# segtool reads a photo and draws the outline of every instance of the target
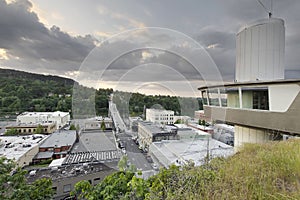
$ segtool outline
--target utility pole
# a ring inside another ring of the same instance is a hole
[[[209,146],[209,138],[210,138],[208,135],[207,140],[207,149],[206,162],[207,166],[208,164],[210,159]]]

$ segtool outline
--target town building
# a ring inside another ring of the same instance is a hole
[[[101,124],[104,123],[105,125],[105,130],[112,130],[113,128],[113,122],[111,118],[107,117],[103,117],[99,116],[100,117],[96,117],[84,120],[84,130],[101,130],[102,128],[101,129]]]
[[[17,165],[17,166],[22,167],[26,166],[32,163],[34,156],[38,153],[39,149],[39,145],[47,136],[39,134],[34,134],[36,135],[16,136],[0,136],[0,156],[3,156],[9,159],[14,159]]]
[[[176,124],[174,125],[178,128],[177,131],[179,138],[179,140],[191,140],[198,139],[202,138],[203,139],[211,136],[212,135],[208,133],[194,128],[187,126],[189,125],[183,124]]]
[[[188,124],[189,120],[191,120],[191,117],[187,116],[174,116],[173,121],[174,124],[178,122],[184,124]]]
[[[211,126],[208,124],[204,125],[200,125],[199,122],[199,120],[195,120],[196,119],[192,120],[189,120],[188,124],[186,125],[189,126],[191,128],[206,132],[211,134],[213,133],[213,129],[212,126]]]
[[[146,109],[146,121],[149,121],[154,123],[163,124],[173,124],[174,122],[174,111],[169,110],[157,109]]]
[[[56,129],[59,129],[69,124],[70,120],[70,114],[67,112],[56,111],[54,112],[25,112],[17,116],[17,123],[26,124],[39,124],[43,125],[45,123],[53,123],[56,125]]]
[[[138,117],[129,117],[129,126],[131,131],[135,133],[139,132],[138,131],[138,122],[142,121],[142,118]]]
[[[8,131],[14,129],[16,130],[19,135],[24,135],[33,134],[38,132],[44,134],[49,134],[53,133],[56,129],[56,124],[54,123],[33,124],[34,123],[29,124],[19,123],[14,123],[5,127],[7,132]]]
[[[153,142],[164,140],[177,140],[180,138],[177,134],[177,127],[175,126],[160,126],[160,127],[152,122],[139,122],[138,125],[138,141],[140,145],[140,146],[143,150],[148,151],[151,144]]]
[[[68,153],[65,157],[58,159],[52,161],[48,168],[42,169],[34,169],[30,171],[27,176],[27,181],[32,182],[40,178],[50,178],[52,181],[52,186],[55,193],[54,196],[54,200],[63,199],[70,196],[70,191],[73,190],[76,183],[84,180],[89,181],[91,185],[96,185],[106,177],[114,172],[118,171],[118,163],[122,155],[121,151],[117,148],[115,139],[112,132],[107,131],[103,132],[98,129],[92,129],[90,130],[83,130],[79,137],[79,141],[72,146],[68,148]],[[61,147],[60,149],[65,150],[66,137],[63,137],[63,140],[60,145],[56,144]],[[42,153],[52,150],[47,144],[41,145],[44,151]],[[57,137],[62,138],[57,136],[51,139],[55,142]],[[67,144],[75,139],[72,134],[71,138],[74,138]],[[60,136],[64,135],[61,132]]]
[[[57,131],[52,134],[44,141],[40,144],[37,155],[33,158],[33,163],[38,163],[44,160],[49,160],[62,158],[66,156],[71,150],[76,140],[77,135],[75,130],[67,130],[69,131],[63,130],[59,130],[61,131]]]
[[[87,180],[91,185],[95,186],[107,176],[117,171],[117,168],[113,167],[117,165],[117,162],[101,163],[103,162],[94,162],[92,163],[86,163],[67,165],[58,166],[38,169],[34,169],[30,170],[26,177],[28,182],[31,183],[39,179],[44,178],[48,178],[52,180],[52,188],[54,192],[53,200],[57,200],[64,199],[70,197],[70,193],[74,188],[75,184],[80,181]]]
[[[300,80],[284,80],[284,65],[285,31],[284,22],[282,19],[270,18],[258,21],[242,29],[236,36],[237,51],[236,58],[236,73],[234,83],[206,86],[200,87],[205,115],[213,121],[229,123],[234,125],[234,144],[237,148],[241,146],[245,143],[260,143],[272,140],[282,139],[282,135],[300,135],[300,124],[297,122],[300,116]]]
[[[226,124],[214,124],[213,128],[213,132],[212,137],[217,140],[232,146],[234,145],[234,126],[233,126]]]
[[[194,111],[194,119],[199,120],[203,120],[210,123],[212,122],[210,121],[211,119],[205,116],[204,110],[198,110]]]
[[[234,150],[232,146],[227,145],[219,141],[212,139],[205,131],[203,137],[195,138],[191,140],[165,140],[157,142],[154,142],[150,145],[149,152],[155,161],[159,163],[159,165],[167,168],[171,165],[174,164],[178,166],[182,166],[191,163],[191,162],[195,164],[195,166],[199,166],[204,164],[210,160],[217,157],[226,157],[230,156],[234,154]]]

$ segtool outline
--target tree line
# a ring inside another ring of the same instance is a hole
[[[0,69],[0,118],[15,116],[22,112],[29,111],[43,112],[47,111],[50,112],[58,110],[72,113],[72,105],[77,102],[75,109],[77,109],[79,114],[83,111],[98,115],[107,116],[108,112],[108,104],[111,94],[114,94],[113,101],[118,104],[118,109],[121,110],[128,107],[128,114],[131,116],[141,116],[144,112],[144,108],[150,108],[154,105],[160,105],[165,109],[174,111],[176,115],[184,114],[187,115],[191,115],[195,109],[202,109],[202,103],[200,99],[178,97],[162,95],[148,95],[137,93],[130,93],[118,91],[113,91],[113,89],[96,89],[83,86],[71,79],[56,76],[36,74],[6,69]],[[87,107],[94,110],[87,111],[85,105],[92,102],[92,107]],[[127,96],[130,98],[125,101],[123,96]],[[190,113],[182,113],[182,110],[187,111]]]

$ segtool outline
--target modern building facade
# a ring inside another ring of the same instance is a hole
[[[219,121],[229,123],[235,126],[234,141],[235,147],[239,147],[244,143],[259,143],[282,138],[282,134],[293,135],[300,135],[300,124],[297,122],[300,116],[300,80],[283,80],[284,76],[284,66],[283,62],[284,58],[284,24],[283,20],[270,18],[262,21],[259,21],[250,26],[243,29],[237,36],[237,49],[236,78],[234,83],[200,87],[201,94],[203,99],[205,116],[209,117],[213,121]]]
[[[70,120],[70,114],[67,112],[56,111],[54,112],[25,112],[17,116],[17,123],[26,124],[36,124],[53,123],[56,125],[56,129],[59,129],[69,124]]]
[[[174,111],[169,110],[155,109],[146,109],[146,121],[149,121],[154,123],[165,124],[173,124],[174,122]]]

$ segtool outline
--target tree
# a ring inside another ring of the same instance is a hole
[[[71,124],[69,130],[76,130],[76,126],[73,124]]]
[[[102,131],[106,130],[106,126],[104,120],[102,120],[101,125],[101,129]]]
[[[144,199],[149,192],[149,187],[147,181],[141,178],[136,177],[133,172],[127,171],[120,171],[112,174],[108,176],[101,182],[94,187],[87,181],[82,181],[77,183],[74,188],[74,191],[71,192],[71,195],[75,196],[79,199],[105,199],[109,200],[120,199],[133,199],[140,200]]]
[[[183,123],[181,119],[177,119],[174,124],[182,124]]]
[[[18,133],[17,129],[13,128],[12,129],[8,129],[5,133],[5,135],[10,136],[17,135]]]
[[[92,186],[88,181],[84,180],[85,181],[81,181],[75,184],[74,189],[71,193],[70,192],[71,196],[75,196],[79,199],[88,199],[92,196],[93,188]]]
[[[34,133],[36,134],[40,134],[44,133],[43,126],[39,124],[38,125]]]
[[[5,158],[6,157],[1,157],[0,160],[0,199],[5,199],[12,200],[23,199],[27,200],[36,199],[40,200],[45,199],[52,199],[53,193],[52,187],[52,183],[51,179],[47,179],[43,178],[36,181],[29,185],[26,181],[25,175],[27,172],[22,170],[18,167],[16,165],[13,161]]]
[[[118,163],[118,167],[120,171],[125,171],[127,169],[127,165],[128,157],[127,156],[123,156]]]

